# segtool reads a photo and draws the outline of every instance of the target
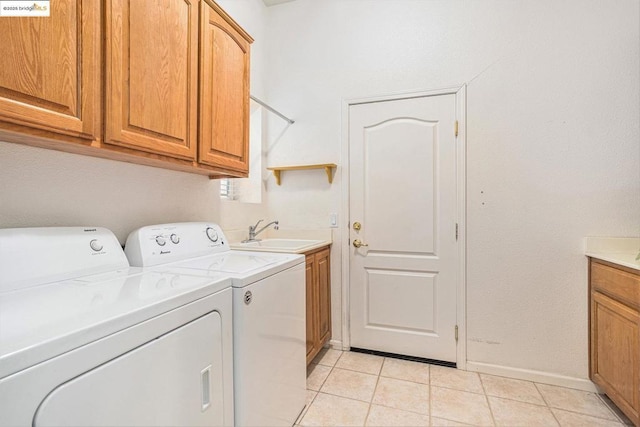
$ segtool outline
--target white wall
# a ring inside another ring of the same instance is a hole
[[[267,86],[270,101],[297,120],[268,151],[268,165],[341,162],[341,109],[344,99],[468,84],[467,269],[468,361],[587,379],[587,263],[582,251],[582,238],[589,235],[632,236],[640,235],[639,8],[638,0],[451,1],[299,0],[269,8]],[[266,193],[269,212],[287,225],[327,227],[329,212],[340,212],[342,174],[340,167],[333,185],[329,186],[322,171],[284,175],[281,188],[269,180]],[[338,231],[332,254],[333,337],[341,339],[340,266],[342,235]],[[341,226],[349,219],[340,216]]]
[[[219,183],[204,176],[155,168],[8,143],[0,142],[0,227],[73,226],[85,225],[102,226],[112,230],[123,245],[129,232],[140,226],[159,223],[187,221],[217,221],[219,214]]]
[[[241,26],[254,38],[254,42],[251,46],[251,77],[250,86],[251,94],[262,100],[267,100],[267,93],[265,85],[265,79],[267,63],[266,44],[267,8],[261,0],[220,0],[216,2]],[[225,229],[245,229],[250,225],[254,224],[258,219],[269,218],[269,215],[263,193],[260,202],[252,203],[243,203],[236,201],[221,200],[220,205],[220,225]],[[261,181],[266,174],[263,153],[250,150],[250,161],[254,164],[257,160],[262,162],[260,176],[256,177],[253,170],[251,172],[250,181]],[[255,191],[263,192],[264,185]]]

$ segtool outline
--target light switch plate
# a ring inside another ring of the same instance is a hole
[[[338,218],[336,213],[331,213],[330,216],[330,227],[333,228],[337,228],[338,226]]]

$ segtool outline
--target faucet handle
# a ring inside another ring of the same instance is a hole
[[[253,226],[249,226],[250,231],[251,230],[253,230],[257,229],[258,225],[263,221],[263,219],[259,219],[261,220],[258,220],[256,224]]]

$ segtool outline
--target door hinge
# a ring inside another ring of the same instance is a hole
[[[455,225],[455,237],[456,241],[458,240],[459,232],[459,227],[457,222]]]
[[[458,325],[455,325],[455,340],[458,341]]]
[[[456,119],[454,127],[454,132],[456,138],[458,135],[459,122]]]

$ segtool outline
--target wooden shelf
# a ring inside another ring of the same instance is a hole
[[[305,170],[318,169],[324,169],[327,175],[328,181],[331,184],[333,180],[333,169],[337,168],[336,164],[331,163],[329,164],[301,165],[297,166],[271,167],[266,169],[273,171],[274,176],[276,180],[277,185],[281,185],[281,172],[284,171]]]

